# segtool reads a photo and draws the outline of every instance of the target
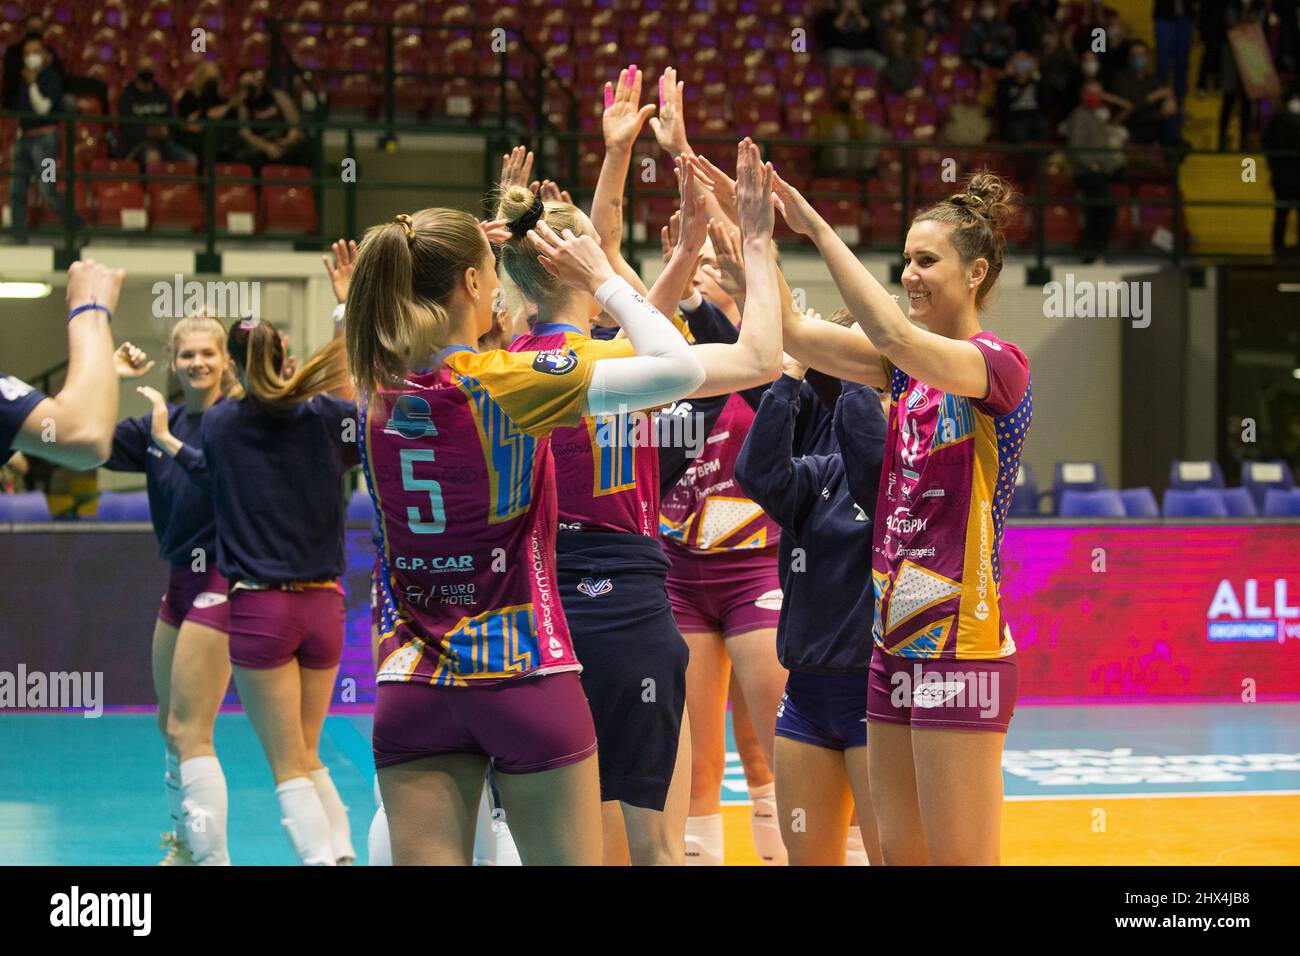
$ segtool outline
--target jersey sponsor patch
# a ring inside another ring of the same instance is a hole
[[[554,375],[564,375],[575,369],[578,365],[578,359],[575,353],[571,349],[568,353],[548,352],[541,352],[534,358],[532,367],[536,371]]]
[[[599,579],[594,579],[590,577],[585,577],[577,586],[578,591],[592,598],[596,598],[609,593],[613,590],[613,585],[611,580],[607,578]]]
[[[204,609],[213,607],[227,602],[228,599],[226,594],[218,592],[209,592],[205,591],[198,594],[192,602],[192,607],[198,609]]]
[[[783,593],[781,589],[774,589],[766,592],[758,597],[754,602],[755,606],[767,610],[774,610],[779,611],[783,603]]]
[[[15,401],[31,393],[33,389],[30,385],[12,376],[0,376],[0,396],[9,401]]]
[[[430,405],[426,399],[412,395],[401,395],[395,402],[389,419],[384,428],[386,434],[394,435],[407,439],[415,439],[438,434],[437,430],[432,421]]]
[[[960,681],[949,681],[947,682],[930,682],[924,683],[914,689],[912,696],[913,706],[921,708],[929,708],[942,706],[953,699],[965,690],[966,684]]]

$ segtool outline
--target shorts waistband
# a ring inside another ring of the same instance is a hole
[[[658,539],[643,535],[626,532],[582,532],[562,530],[557,533],[556,542],[557,562],[561,570],[597,564],[608,570],[637,570],[667,573],[670,563]]]
[[[256,591],[271,590],[278,590],[288,592],[301,592],[309,590],[326,589],[334,589],[342,593],[340,579],[333,579],[318,581],[296,581],[265,583],[241,579],[232,583],[230,590],[252,590]]]

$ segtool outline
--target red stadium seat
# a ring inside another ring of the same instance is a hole
[[[181,227],[194,231],[201,230],[203,223],[203,209],[197,184],[193,182],[183,183],[150,181],[148,185],[149,208],[151,228]],[[161,162],[148,164],[147,173],[149,177],[195,176],[196,165],[191,163]]]
[[[91,191],[94,199],[95,222],[102,226],[123,226],[123,211],[132,217],[143,213],[146,208],[145,195],[139,181],[139,167],[133,160],[97,159],[91,163],[91,172],[97,174],[117,174],[115,178],[94,180]]]
[[[222,178],[252,178],[252,168],[245,164],[220,163],[216,165],[215,210],[218,230],[236,232],[256,232],[258,207],[256,189],[251,183],[221,183]]]
[[[1046,207],[1045,216],[1045,241],[1048,246],[1075,248],[1081,243],[1082,232],[1078,207],[1064,204],[1054,204]]]
[[[309,183],[311,173],[307,167],[301,167],[272,164],[263,167],[261,173],[262,182],[260,198],[262,231],[266,233],[289,232],[315,233],[317,226],[317,215],[313,193]]]

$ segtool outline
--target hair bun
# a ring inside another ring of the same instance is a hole
[[[1015,193],[1010,183],[997,174],[985,169],[971,174],[964,192],[953,196],[950,200],[954,205],[963,206],[976,215],[988,221],[990,226],[999,231],[1005,230],[1014,215],[1013,201]]]

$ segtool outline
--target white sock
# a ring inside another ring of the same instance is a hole
[[[775,796],[775,782],[755,788],[750,788],[749,793],[752,801],[751,812],[751,828],[754,847],[764,865],[783,866],[788,865],[788,856],[782,840],[778,818]]]
[[[685,865],[706,866],[724,866],[724,836],[723,819],[721,813],[707,816],[688,816],[686,823],[685,840]]]
[[[181,788],[181,778],[179,754],[168,748],[165,752],[165,775],[164,779],[167,803],[172,822],[173,837],[183,845],[187,845],[183,816]]]
[[[230,865],[227,846],[227,821],[228,803],[226,779],[216,755],[207,755],[188,759],[179,765],[180,792],[186,842],[190,849],[196,864],[212,866]]]
[[[865,848],[860,826],[850,826],[846,843],[846,866],[870,866],[869,861]]]
[[[374,795],[377,808],[369,828],[367,841],[369,866],[392,866],[393,864],[389,826],[377,778],[374,784]]]
[[[335,861],[341,864],[349,864],[355,860],[356,854],[352,842],[347,807],[343,804],[327,768],[322,768],[311,771],[309,775],[324,808],[330,823],[331,839]]]
[[[313,783],[307,776],[286,780],[275,788],[282,813],[281,822],[300,861],[306,865],[329,866],[337,865],[333,852],[329,818]]]
[[[505,810],[493,806],[489,784],[484,785],[476,820],[473,862],[475,866],[522,866],[522,861],[506,821]]]

